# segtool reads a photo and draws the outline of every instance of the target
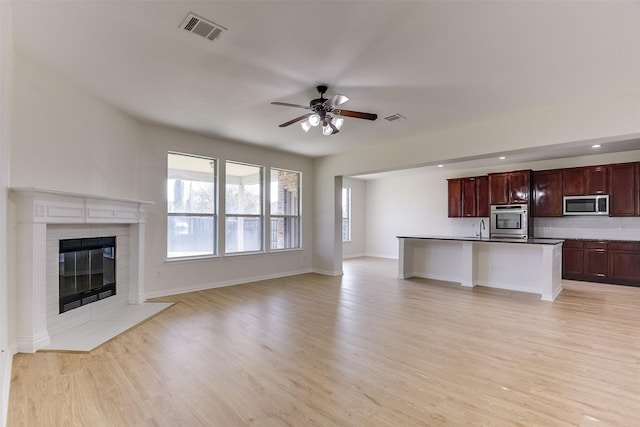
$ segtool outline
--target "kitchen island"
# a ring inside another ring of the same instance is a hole
[[[562,290],[562,240],[552,239],[498,239],[471,237],[437,236],[419,235],[415,236],[397,236],[399,240],[399,269],[398,274],[399,278],[419,277],[460,283],[463,286],[473,287],[477,285],[539,294],[542,300],[553,301]]]

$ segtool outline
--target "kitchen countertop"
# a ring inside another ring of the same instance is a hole
[[[563,238],[562,240],[583,241],[587,241],[608,242],[613,242],[632,243],[636,243],[640,242],[639,240],[628,240],[618,239],[598,238]]]
[[[473,236],[447,236],[425,235],[400,235],[396,238],[416,239],[433,240],[469,241],[472,242],[507,243],[531,244],[546,245],[553,245],[562,244],[564,240],[562,239],[537,238],[525,239],[515,239],[495,238],[485,237],[481,238]],[[571,240],[577,240],[576,238]]]

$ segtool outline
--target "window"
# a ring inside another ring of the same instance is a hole
[[[351,188],[343,188],[342,191],[342,241],[351,241]]]
[[[271,173],[270,198],[271,207],[270,248],[275,250],[282,249],[300,248],[300,172],[295,172],[272,168]]]
[[[226,189],[225,199],[226,203],[225,230],[225,253],[231,253],[261,251],[263,246],[263,167],[227,161],[226,166]]]
[[[167,208],[167,258],[212,255],[216,255],[216,231],[217,215],[216,192],[216,160],[209,158],[173,153],[168,153]]]

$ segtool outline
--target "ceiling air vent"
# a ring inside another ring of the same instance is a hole
[[[391,122],[392,121],[393,121],[401,119],[406,119],[406,117],[398,113],[385,117],[384,118],[384,119]]]
[[[198,35],[212,41],[218,38],[223,31],[228,29],[205,19],[192,13],[189,13],[180,26],[182,28],[190,32]]]

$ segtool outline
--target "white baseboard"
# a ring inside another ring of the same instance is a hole
[[[166,290],[145,293],[145,299],[149,299],[174,295],[222,287],[231,286],[253,282],[291,276],[295,275],[311,273],[312,269],[307,269],[303,270],[268,275],[249,277],[229,281],[225,281],[193,286],[188,286]]]
[[[366,253],[366,254],[362,256],[378,258],[389,259],[397,260],[399,259],[397,255],[393,256],[391,256],[387,254],[378,254]]]
[[[11,379],[12,361],[13,357],[17,352],[17,346],[13,345],[6,350],[0,353],[0,396],[1,400],[0,405],[0,426],[6,426],[8,411],[9,396]]]
[[[343,271],[341,270],[332,271],[328,270],[317,269],[313,269],[313,272],[319,274],[333,276],[338,276],[343,275]]]
[[[355,254],[343,254],[343,259],[347,259],[356,258],[364,257],[367,256],[363,253],[359,253]]]

